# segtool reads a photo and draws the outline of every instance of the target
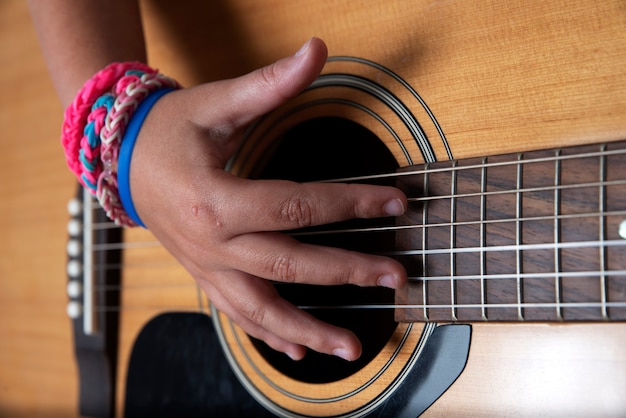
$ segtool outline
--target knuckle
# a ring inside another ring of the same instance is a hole
[[[356,269],[350,266],[351,265],[346,265],[343,270],[342,274],[338,275],[335,283],[338,285],[353,284],[360,284],[357,278]]]
[[[369,256],[353,252],[349,252],[344,254],[342,263],[335,278],[334,284],[341,285],[348,284],[360,286],[369,286],[371,282],[369,270],[371,265],[369,261]]]
[[[224,232],[226,228],[223,211],[222,211],[212,203],[202,201],[198,201],[189,205],[190,207],[189,212],[191,213],[192,217],[200,221],[204,227],[208,228],[213,236],[221,236]]]
[[[292,257],[283,255],[275,257],[270,266],[270,275],[278,280],[289,283],[292,283],[296,281],[297,271],[297,261]]]
[[[263,326],[267,312],[264,306],[260,305],[247,305],[243,311],[244,316],[254,323]]]
[[[276,66],[273,64],[261,68],[260,73],[261,79],[264,84],[268,86],[272,86],[276,84],[279,78],[276,70]]]
[[[282,206],[280,217],[291,225],[295,225],[300,228],[309,227],[312,223],[312,206],[309,200],[302,196],[298,196],[289,200],[286,204]]]

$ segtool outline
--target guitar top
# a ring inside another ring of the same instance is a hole
[[[332,58],[316,85],[288,106],[270,115],[253,128],[230,169],[241,176],[261,176],[267,169],[266,153],[277,138],[285,138],[310,121],[325,120],[318,133],[333,129],[338,137],[362,132],[335,120],[356,122],[384,146],[374,157],[385,156],[384,170],[414,166],[451,166],[450,160],[474,159],[477,165],[492,155],[524,155],[576,145],[607,144],[607,150],[624,149],[615,142],[626,139],[626,8],[622,1],[486,2],[476,8],[463,2],[416,0],[353,2],[327,0],[315,2],[234,0],[221,5],[210,2],[142,2],[151,64],[188,86],[239,75],[293,52],[313,34],[327,41]],[[78,416],[78,374],[74,356],[71,323],[66,314],[67,202],[75,193],[75,183],[67,171],[58,141],[62,110],[50,83],[24,3],[10,0],[0,5],[0,88],[0,121],[5,133],[0,144],[0,218],[5,236],[0,242],[0,416]],[[548,323],[514,324],[522,312],[515,308],[502,324],[473,324],[468,361],[455,383],[427,410],[423,416],[623,416],[626,412],[626,324],[607,322],[605,317],[624,314],[610,302],[624,299],[623,280],[611,285],[624,267],[623,251],[615,258],[608,259],[604,296],[595,294],[606,307],[592,323],[560,324],[569,314],[567,289],[561,301],[552,281],[549,301],[527,289],[511,303],[522,306],[525,296],[550,304]],[[136,229],[124,235],[117,371],[117,412],[122,415],[127,366],[133,342],[144,325],[159,312],[189,310],[211,314],[210,307],[183,269],[156,243],[149,232]],[[623,193],[613,198],[610,184],[603,199],[593,191],[593,213],[605,211],[613,242],[623,217]],[[406,321],[424,320],[423,288],[403,302],[417,306]],[[624,178],[624,164],[609,164],[605,180]],[[350,143],[339,155],[345,160],[371,161],[351,151],[359,147]],[[470,319],[482,322],[484,299],[461,299],[457,301],[480,305]],[[577,221],[564,218],[558,227],[566,242]],[[415,323],[412,343],[417,346],[429,326]],[[250,353],[266,364],[252,344],[231,355],[236,359]],[[462,263],[456,263],[457,274],[480,277],[480,262],[469,271],[461,271]],[[263,369],[281,384],[299,380]],[[516,188],[515,173],[498,177]],[[531,271],[499,271],[516,279]],[[433,319],[449,322],[453,309]],[[433,179],[433,191],[451,182]],[[480,168],[475,169],[475,186],[480,193]],[[552,257],[552,278],[562,272]],[[330,158],[330,144],[316,158]],[[442,290],[449,303],[454,298],[448,286]],[[226,340],[242,337],[235,328]],[[432,271],[437,276],[451,275],[449,270]],[[543,216],[525,208],[526,217]],[[335,381],[320,392],[340,387]],[[549,182],[554,186],[554,161]],[[602,172],[595,161],[590,171]],[[216,319],[226,329],[229,325],[225,319]],[[470,205],[480,208],[480,197]],[[418,265],[416,277],[425,272]]]

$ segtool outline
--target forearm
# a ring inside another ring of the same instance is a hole
[[[82,0],[28,0],[32,17],[53,82],[63,105],[67,107],[86,80],[108,64],[115,61],[146,61],[146,52],[140,13],[138,2],[133,0],[86,1]]]

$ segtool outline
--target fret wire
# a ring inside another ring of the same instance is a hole
[[[499,195],[515,193],[528,193],[535,192],[552,191],[556,188],[562,190],[586,188],[605,186],[615,186],[626,185],[626,179],[620,179],[618,180],[573,184],[561,184],[558,186],[548,186],[529,188],[518,190],[511,189],[509,190],[499,190],[484,192],[487,195]],[[434,195],[428,196],[412,197],[408,198],[408,202],[414,202],[418,203],[431,200],[442,200],[451,198],[451,196],[445,195]],[[458,198],[475,197],[480,196],[480,193],[466,193],[455,196]]]
[[[585,271],[563,272],[550,272],[528,273],[521,273],[521,278],[550,278],[551,276],[570,279],[583,278],[587,278],[591,276],[599,276],[604,273],[607,277],[612,276],[626,276],[626,270],[606,270],[603,272],[599,271]],[[508,280],[515,279],[518,275],[515,273],[500,273],[496,274],[492,274],[482,275],[478,274],[470,275],[459,275],[455,276],[456,280],[471,280],[484,279],[485,281],[490,280]],[[449,276],[413,276],[408,278],[409,281],[444,281],[449,280]],[[555,302],[558,306],[558,302]]]
[[[397,256],[416,255],[421,255],[446,254],[450,251],[458,253],[467,253],[478,252],[482,249],[475,247],[463,247],[451,249],[439,249],[421,250],[417,249],[409,250],[397,250],[381,252],[376,253],[379,255],[393,255]],[[589,241],[563,242],[557,243],[557,248],[563,249],[572,248],[589,248],[598,247],[603,245],[607,247],[621,247],[626,246],[626,240],[606,240],[605,242],[599,241]],[[540,244],[522,244],[520,250],[551,250],[556,245],[553,243],[542,243]],[[518,245],[502,245],[498,246],[486,246],[483,251],[496,251],[500,252],[505,251],[516,251]]]
[[[456,204],[457,184],[457,171],[452,171],[451,189],[450,210],[450,219],[451,223],[450,230],[450,249],[456,248],[456,231],[454,223],[456,222]],[[456,271],[456,253],[450,252],[450,298],[452,306],[456,305],[456,287],[454,279]],[[451,311],[451,317],[455,320],[457,319],[456,308],[453,307]],[[453,166],[457,166],[457,161],[453,161]]]
[[[519,152],[517,160],[521,162],[517,165],[516,176],[516,187],[517,191],[516,196],[516,219],[515,223],[516,233],[516,272],[517,276],[516,281],[516,288],[518,308],[518,317],[521,321],[524,319],[523,314],[523,310],[521,306],[522,302],[522,283],[520,275],[522,268],[522,264],[520,247],[522,242],[522,235],[520,219],[522,215],[522,196],[520,191],[522,187],[522,164],[523,154]]]
[[[481,170],[481,182],[480,219],[480,270],[481,304],[481,317],[485,320],[487,320],[487,311],[485,307],[486,303],[486,283],[484,277],[486,273],[486,254],[484,250],[486,246],[486,225],[484,222],[486,218],[486,195],[483,193],[486,191],[487,177],[487,168],[486,166],[487,158],[483,158],[483,166]]]
[[[422,282],[422,295],[424,307],[423,310],[423,315],[425,320],[429,319],[427,306],[428,304],[428,289],[427,282]],[[427,237],[428,233],[428,229],[423,227],[422,232],[422,247],[425,251],[427,249],[428,241]],[[429,184],[429,172],[424,172],[423,192],[425,195],[428,194]],[[424,202],[423,209],[422,218],[423,225],[427,225],[428,221],[428,202]],[[425,255],[421,258],[422,260],[422,273],[426,276],[428,273],[427,255]],[[428,164],[425,166],[428,167]]]
[[[558,321],[563,320],[561,304],[562,289],[561,288],[561,278],[560,274],[561,270],[561,252],[558,246],[561,237],[560,200],[561,192],[559,188],[555,187],[554,193],[554,247],[555,279],[555,291],[556,313]],[[561,182],[561,160],[555,158],[555,186],[559,185]],[[556,156],[560,155],[560,150],[556,150]]]
[[[604,212],[606,211],[606,157],[602,155],[599,158],[600,168],[599,173],[601,186],[599,186],[599,229],[599,240],[603,243],[606,239],[606,225]],[[602,273],[600,277],[601,295],[602,306],[601,309],[603,318],[608,320],[608,313],[606,305],[607,299],[607,281],[604,273],[605,269],[606,255],[604,246],[599,246],[599,257],[600,269]],[[601,151],[606,150],[606,145],[601,145]]]
[[[421,175],[428,171],[432,173],[447,172],[457,170],[481,169],[481,164],[466,165],[457,167],[426,168],[426,163],[423,169],[408,171],[381,174],[340,178],[323,180],[323,182],[333,182],[331,183],[358,181],[371,180],[399,177],[414,175]],[[553,162],[555,159],[564,160],[590,158],[597,157],[601,154],[609,156],[626,154],[626,149],[615,149],[602,152],[592,152],[577,154],[560,155],[557,157],[545,157],[533,158],[525,160],[524,164],[547,162]],[[488,163],[488,167],[494,167],[518,164],[515,159],[510,161],[503,161]]]

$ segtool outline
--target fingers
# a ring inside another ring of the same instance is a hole
[[[343,249],[304,244],[282,234],[269,232],[245,234],[232,239],[228,242],[226,250],[229,256],[239,261],[238,268],[253,275],[267,279],[289,283],[328,285],[352,284],[362,286],[382,286],[396,289],[404,284],[407,275],[401,264],[390,258],[363,254]]]
[[[233,100],[229,103],[232,107],[226,109],[232,119],[241,126],[249,123],[279,106],[305,89],[318,77],[327,60],[327,48],[323,41],[317,38],[311,38],[296,54],[259,69],[235,80],[231,83],[223,85],[229,91],[229,95]],[[264,100],[259,100],[260,96]]]
[[[406,205],[406,198],[400,190],[389,187],[347,184],[309,183],[301,184],[284,181],[264,181],[239,179],[225,173],[227,181],[211,181],[212,194],[205,206],[206,210],[195,212],[206,225],[221,226],[206,233],[213,237],[221,237],[221,249],[224,260],[237,260],[237,268],[255,276],[278,281],[328,285],[349,284],[397,288],[404,282],[406,274],[402,266],[393,260],[339,249],[303,244],[287,236],[274,232],[330,223],[356,218],[367,218],[402,214]],[[214,201],[219,201],[222,205],[215,205]],[[229,209],[221,211],[217,206]]]
[[[224,274],[219,281],[212,284],[205,281],[199,281],[210,296],[212,303],[251,336],[264,341],[275,350],[285,353],[295,360],[302,359],[306,352],[305,346],[322,353],[338,356],[347,360],[356,360],[361,355],[361,345],[356,336],[350,331],[326,323],[297,308],[279,296],[271,284],[261,279],[234,270]]]
[[[295,360],[299,360],[303,358],[306,352],[306,348],[300,344],[289,341],[274,334],[253,321],[244,314],[245,311],[236,307],[214,287],[210,281],[199,279],[198,282],[209,297],[210,301],[218,310],[227,315],[230,319],[241,327],[246,333],[252,337],[263,341],[275,350],[286,354],[291,358]],[[263,293],[270,293],[269,300],[272,305],[271,299],[275,298],[276,293],[274,289],[267,289],[267,287],[271,287],[270,283],[261,281],[258,285]],[[233,283],[236,279],[236,272],[231,272],[234,277],[228,279]],[[250,290],[254,294],[254,288],[243,291],[243,295],[247,295]],[[254,312],[254,310],[247,309],[246,312]],[[237,300],[242,302],[238,295]]]
[[[229,225],[228,234],[237,235],[249,232],[272,231],[282,231],[332,223],[355,218],[369,218],[401,215],[407,207],[406,197],[400,190],[390,187],[356,184],[310,183],[301,183],[273,180],[245,180],[222,173],[223,181],[212,182],[213,193],[217,184],[220,189],[218,193],[230,200],[229,210],[218,215],[222,224]]]
[[[192,113],[191,120],[199,126],[210,127],[214,129],[219,128],[226,134],[232,133],[279,106],[298,94],[312,83],[319,75],[327,60],[327,48],[323,41],[317,38],[312,38],[295,54],[238,78],[203,85],[194,89],[193,104],[189,107]],[[215,98],[220,98],[219,106],[215,106]]]
[[[228,110],[231,116],[241,125],[245,125],[279,106],[305,89],[318,77],[327,60],[327,48],[323,41],[317,38],[311,38],[296,54],[259,69],[240,78],[226,87],[230,89],[230,95],[233,99],[232,103],[234,106]],[[263,96],[263,100],[258,99]]]

